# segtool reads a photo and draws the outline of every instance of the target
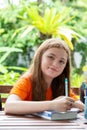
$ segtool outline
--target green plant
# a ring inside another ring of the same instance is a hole
[[[0,69],[1,67],[0,72],[5,73],[7,72],[6,68],[4,67],[3,63],[12,52],[17,52],[15,53],[20,52],[22,52],[22,50],[17,48],[11,47],[0,47],[0,55],[1,53],[0,58]]]
[[[59,11],[55,8],[46,8],[42,14],[37,8],[32,6],[33,7],[29,7],[24,5],[25,11],[22,15],[18,15],[18,18],[22,20],[20,21],[24,21],[24,23],[25,23],[23,27],[15,30],[15,33],[13,35],[14,38],[20,30],[24,30],[24,31],[20,37],[23,38],[35,28],[38,30],[40,37],[40,38],[44,40],[44,38],[54,37],[58,37],[64,39],[71,49],[73,50],[73,46],[72,41],[71,43],[72,38],[78,38],[76,37],[81,35],[79,35],[72,29],[71,28],[67,23],[69,23],[75,16],[76,15],[70,16],[70,14],[71,8],[67,8],[67,7],[64,8],[60,11]]]
[[[85,73],[87,70],[87,65],[84,65],[82,69]]]
[[[71,76],[71,87],[74,88],[79,88],[81,85],[83,81],[83,75],[78,75],[80,74],[73,73]]]
[[[11,72],[3,73],[5,74],[0,74],[0,84],[3,85],[13,85],[19,77],[21,75],[19,73],[12,71]]]
[[[4,65],[4,67],[6,71],[3,72],[5,73],[0,73],[0,84],[3,85],[12,85],[17,81],[21,74],[27,70],[26,68],[18,67],[14,67],[16,66],[12,67],[14,66],[5,67]]]

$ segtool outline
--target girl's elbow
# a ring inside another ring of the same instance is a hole
[[[9,103],[5,103],[4,112],[6,114],[10,114],[11,109],[10,108],[10,104]]]

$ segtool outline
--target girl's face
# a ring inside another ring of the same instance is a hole
[[[47,50],[47,52],[46,50],[42,56],[41,67],[41,68],[43,75],[46,80],[48,79],[51,80],[56,77],[60,75],[63,71],[65,67],[67,62],[67,58],[68,56],[65,50],[61,48],[51,48]]]

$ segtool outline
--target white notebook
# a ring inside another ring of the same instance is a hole
[[[73,119],[77,119],[77,115],[78,111],[76,110],[70,110],[66,112],[61,112],[49,111],[45,111],[41,112],[33,113],[33,115],[41,117],[46,119],[53,120],[64,120]]]

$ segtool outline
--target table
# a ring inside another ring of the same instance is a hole
[[[70,120],[56,121],[52,121],[40,118],[41,117],[37,117],[30,115],[24,115],[20,116],[14,115],[6,115],[5,116],[4,111],[0,111],[0,130],[79,130],[77,129],[82,130],[87,130],[87,119],[84,118],[84,113],[79,113],[78,115],[78,119],[74,120]]]

